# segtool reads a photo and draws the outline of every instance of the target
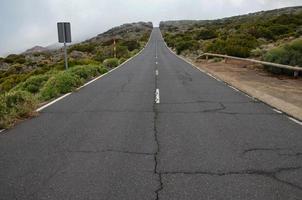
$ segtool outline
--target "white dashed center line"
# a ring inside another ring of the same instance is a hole
[[[159,74],[158,70],[155,71],[156,76],[160,75]]]
[[[160,103],[160,96],[159,89],[156,89],[155,96],[155,103],[158,104]]]

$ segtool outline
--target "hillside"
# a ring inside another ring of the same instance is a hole
[[[142,48],[147,41],[153,27],[152,23],[138,22],[140,23],[125,24],[121,26],[113,28],[108,31],[86,41],[69,46],[68,50],[69,52],[69,62],[70,66],[94,63],[101,63],[105,60],[114,57],[113,46],[113,41],[115,38],[117,51],[116,50],[117,59],[121,62],[132,56],[141,48]],[[62,49],[56,50],[50,50],[47,48],[36,46],[19,55],[13,54],[10,55],[5,58],[0,58],[0,92],[7,92],[19,83],[24,81],[33,74],[42,74],[52,69],[57,69],[61,70],[64,69],[63,60],[63,53]]]
[[[31,116],[36,113],[33,111],[40,105],[63,94],[70,92],[95,77],[105,73],[109,70],[114,68],[139,52],[146,44],[153,27],[152,23],[139,22],[139,23],[126,24],[112,29],[86,41],[72,45],[68,48],[69,56],[69,70],[64,70],[64,58],[62,49],[56,50],[49,50],[42,47],[35,47],[19,55],[14,54],[10,55],[5,58],[0,58],[0,129],[10,127],[18,121]],[[117,49],[114,53],[114,47]]]
[[[274,10],[264,11],[226,18],[213,20],[195,20],[168,21],[160,23],[160,28],[168,45],[180,54],[191,56],[197,56],[204,52],[210,52],[224,54],[241,57],[251,57],[257,59],[273,62],[298,66],[302,66],[302,60],[299,58],[302,57],[302,7],[291,7]]]

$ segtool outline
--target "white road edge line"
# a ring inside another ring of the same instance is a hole
[[[240,91],[236,88],[230,85],[228,85],[229,87],[238,92]]]
[[[36,108],[36,112],[39,112],[53,104],[62,99],[70,95],[72,93],[68,93],[52,101],[37,109]]]
[[[159,74],[158,70],[155,71],[156,76],[160,75]]]
[[[277,113],[282,114],[283,112],[279,110],[273,108],[272,110],[276,112]]]
[[[149,39],[144,48],[139,51],[136,55],[128,59],[124,62],[115,68],[109,71],[108,72],[97,77],[76,89],[76,91],[77,91],[94,82],[102,77],[107,75],[114,71],[115,70],[123,66],[131,60],[138,56],[146,47],[149,43],[151,39],[151,34],[149,38]],[[72,94],[72,92],[68,93],[63,95],[64,96],[59,97],[56,99],[47,104],[40,107],[41,108],[36,109],[36,112],[39,112],[53,104]]]
[[[5,131],[5,129],[1,129],[0,132],[0,133],[4,131]]]
[[[300,125],[302,125],[302,122],[298,120],[291,117],[288,117],[290,120]]]
[[[159,89],[156,89],[155,96],[155,103],[158,104],[160,103],[160,96]]]

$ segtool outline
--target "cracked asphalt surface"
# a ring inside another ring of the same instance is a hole
[[[274,112],[269,106],[249,98],[202,73],[177,57],[167,49],[158,29],[154,28],[150,41],[142,53],[120,68],[47,108],[37,117],[23,122],[0,135],[0,199],[57,199],[114,199],[137,199],[141,200],[172,199],[227,199],[231,200],[254,199],[272,200],[283,199],[302,199],[302,131],[301,126],[289,120],[285,115]],[[158,87],[160,94],[160,104],[155,103],[155,91]],[[160,75],[154,74],[157,69]]]

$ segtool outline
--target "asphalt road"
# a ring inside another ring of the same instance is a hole
[[[276,113],[268,106],[252,99],[199,71],[171,53],[165,45],[158,29],[154,29],[150,41],[143,52],[123,66],[43,110],[39,116],[21,123],[14,128],[3,132],[0,136],[0,199],[7,200],[13,199],[96,200],[146,200],[167,199],[180,200],[193,199],[238,200],[253,199],[274,200],[283,199],[290,200],[302,199],[302,126],[291,121],[285,115]]]

